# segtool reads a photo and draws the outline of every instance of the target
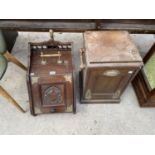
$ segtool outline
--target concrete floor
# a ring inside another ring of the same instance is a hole
[[[111,104],[83,105],[79,104],[78,95],[78,82],[76,83],[77,91],[77,114],[53,114],[43,115],[35,117],[31,116],[29,112],[29,108],[27,90],[25,78],[26,73],[22,70],[13,64],[9,63],[7,71],[4,77],[0,83],[27,111],[25,114],[19,112],[11,105],[4,99],[0,97],[0,134],[155,134],[155,108],[140,108],[137,101],[134,91],[130,84],[122,96],[122,100],[120,104]],[[30,41],[40,41],[47,40],[49,37],[47,33],[31,33],[21,32],[13,49],[12,53],[25,64],[27,64],[28,47],[27,44]],[[59,34],[59,33],[55,35],[55,39],[58,39],[64,41],[74,41],[74,60],[75,68],[78,74],[79,66],[79,58],[78,49],[82,47],[82,34],[74,34],[70,33],[66,34]],[[148,50],[155,40],[154,35],[131,35],[134,41],[140,50],[142,55]]]

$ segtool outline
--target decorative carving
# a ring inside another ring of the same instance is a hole
[[[61,89],[55,86],[50,86],[52,87],[48,87],[44,92],[43,97],[43,103],[47,105],[55,105],[63,103],[62,102],[62,100]]]

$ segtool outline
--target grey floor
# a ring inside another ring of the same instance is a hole
[[[25,114],[19,112],[11,105],[4,99],[0,96],[0,134],[155,134],[155,108],[140,108],[137,101],[133,88],[130,84],[125,91],[121,99],[122,99],[121,104],[107,104],[83,105],[79,104],[78,98],[79,94],[77,93],[77,114],[53,114],[43,115],[35,117],[31,116],[29,110],[29,104],[27,92],[26,81],[25,82],[26,73],[22,70],[13,64],[9,63],[7,71],[4,77],[0,82],[0,83],[27,111]],[[12,53],[25,64],[27,65],[27,61],[28,49],[27,43],[30,41],[43,41],[48,39],[49,37],[47,33],[36,33],[20,32],[15,45],[13,49]],[[78,49],[84,46],[83,45],[82,34],[75,34],[71,33],[65,34],[57,33],[54,38],[64,41],[73,41],[74,45],[73,56],[75,68],[78,74],[79,68],[79,56]],[[149,49],[155,40],[155,35],[135,35],[137,34],[131,36],[139,49],[142,55]],[[78,93],[78,82],[76,82],[76,87]]]

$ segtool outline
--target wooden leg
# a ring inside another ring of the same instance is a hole
[[[11,54],[7,51],[4,55],[8,61],[9,61],[15,64],[24,70],[27,70],[27,66],[26,68],[19,60],[16,59],[18,58],[16,58]]]
[[[5,89],[2,89],[4,88],[0,86],[0,95],[4,97],[6,99],[12,104],[20,111],[24,113],[25,111],[24,112],[23,108],[21,108],[19,104],[7,93]]]

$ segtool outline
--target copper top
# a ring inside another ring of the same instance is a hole
[[[87,63],[93,63],[106,62],[108,63],[113,62],[111,63],[118,62],[137,62],[142,61],[142,59],[140,55],[138,50],[132,41],[128,32],[124,31],[88,31],[84,33],[84,37],[86,53],[86,59]]]

